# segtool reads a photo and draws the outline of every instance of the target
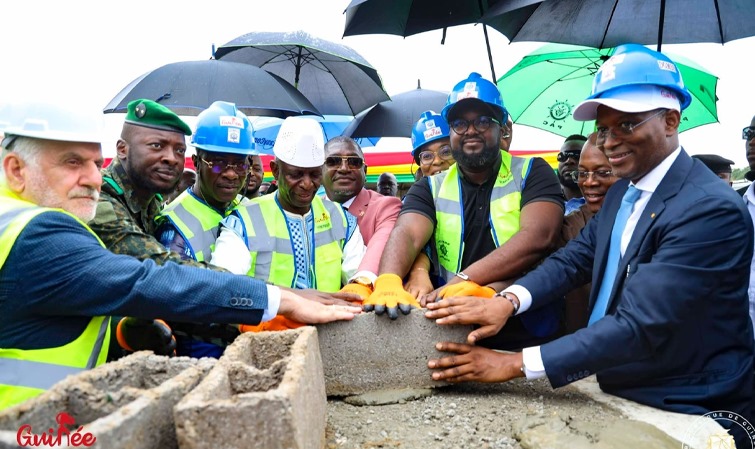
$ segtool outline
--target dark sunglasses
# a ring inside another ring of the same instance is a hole
[[[751,140],[755,135],[755,127],[745,127],[742,131],[742,138],[747,141]]]
[[[363,167],[364,163],[363,159],[357,156],[330,156],[325,159],[325,163],[326,167],[331,168],[340,168],[345,160],[348,169],[360,169]]]
[[[556,157],[558,162],[565,162],[570,158],[577,160],[579,160],[580,155],[582,151],[567,151],[563,152],[559,152]]]
[[[251,165],[247,163],[235,164],[231,164],[226,161],[218,160],[220,161],[208,161],[201,158],[199,160],[206,164],[209,169],[215,174],[219,174],[224,172],[230,168],[231,169],[238,174],[241,175],[247,174]]]

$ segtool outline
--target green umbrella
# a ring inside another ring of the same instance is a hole
[[[547,44],[524,57],[521,61],[498,80],[497,84],[513,122],[545,130],[564,137],[574,134],[587,135],[594,130],[594,121],[583,122],[574,120],[571,115],[576,106],[590,95],[594,76],[604,61],[613,54],[614,48],[601,49],[561,44]],[[718,78],[694,62],[676,55],[667,54],[678,66],[686,86],[693,96],[692,104],[682,112],[680,132],[706,124],[718,122],[715,92]]]

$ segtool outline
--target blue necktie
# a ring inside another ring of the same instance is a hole
[[[630,185],[622,199],[621,205],[615,218],[614,225],[612,230],[608,256],[602,281],[597,298],[589,319],[588,326],[599,320],[605,315],[609,299],[617,273],[618,268],[621,256],[621,241],[622,235],[632,211],[634,204],[639,197],[642,191]]]

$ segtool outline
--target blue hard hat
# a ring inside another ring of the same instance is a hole
[[[448,138],[450,133],[450,129],[446,120],[440,115],[433,111],[426,111],[421,114],[420,118],[415,124],[412,130],[411,141],[412,139],[412,156],[415,156],[418,149],[424,145],[442,138]]]
[[[198,115],[195,130],[192,135],[191,144],[199,149],[212,152],[229,153],[247,155],[254,155],[259,154],[255,149],[252,126],[247,116],[236,108],[234,103],[222,101],[216,101]]]
[[[468,77],[456,84],[448,96],[446,104],[441,113],[442,117],[448,121],[451,116],[453,119],[453,111],[460,102],[476,100],[485,104],[491,109],[495,118],[503,125],[507,120],[508,116],[508,112],[505,108],[501,94],[496,85],[492,82],[483,78],[479,73],[473,72]]]
[[[668,89],[677,95],[682,110],[689,106],[692,99],[691,94],[685,86],[681,75],[676,65],[668,56],[638,44],[625,44],[616,48],[613,54],[600,68],[595,76],[591,94],[587,99],[594,99],[602,97],[616,89],[634,86],[653,85]]]

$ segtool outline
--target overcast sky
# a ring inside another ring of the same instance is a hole
[[[0,79],[0,102],[47,98],[63,101],[78,101],[101,109],[127,84],[147,71],[172,62],[209,59],[213,44],[220,46],[241,35],[254,31],[288,31],[299,30],[352,47],[377,69],[389,94],[395,94],[415,88],[419,78],[423,88],[447,91],[472,71],[491,77],[481,26],[468,25],[449,29],[445,45],[440,45],[441,31],[433,31],[406,38],[384,35],[342,37],[346,0],[248,0],[237,2],[154,0],[105,1],[83,0],[5,0],[3,4],[3,21],[0,25],[0,57],[3,61]],[[736,168],[747,165],[741,131],[755,114],[755,90],[747,62],[755,52],[755,37],[720,45],[710,44],[665,45],[662,49],[693,59],[719,77],[718,92],[719,124],[707,125],[681,134],[682,145],[692,154],[717,153],[734,160]],[[500,32],[489,29],[497,77],[501,76],[520,59],[543,43],[510,43]],[[557,150],[564,138],[515,124],[512,149],[521,150]],[[109,113],[108,125],[117,127],[123,116]],[[106,155],[114,150],[105,146]]]

